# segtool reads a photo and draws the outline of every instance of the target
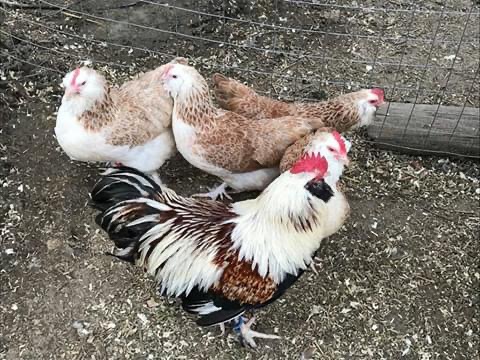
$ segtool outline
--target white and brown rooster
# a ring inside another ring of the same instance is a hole
[[[224,196],[229,197],[226,191],[227,186],[237,192],[253,190],[262,190],[279,175],[279,163],[287,147],[310,132],[325,125],[323,119],[311,117],[287,116],[274,119],[265,119],[253,120],[232,112],[217,108],[213,105],[205,79],[193,67],[182,64],[169,64],[164,69],[165,87],[173,97],[174,103],[172,118],[172,127],[177,147],[184,158],[194,166],[223,180],[223,184],[205,195],[214,199]],[[332,148],[339,151],[341,146],[332,138]]]
[[[87,67],[80,67],[68,73],[64,78],[62,84],[65,90],[61,105],[58,111],[55,132],[59,144],[71,159],[90,162],[111,162],[120,163],[147,172],[152,172],[158,169],[176,150],[171,127],[172,100],[162,86],[161,77],[163,66],[145,73],[117,88],[111,87],[100,73]],[[181,57],[173,62],[186,62]]]
[[[273,338],[279,337],[250,330],[254,317],[248,321],[242,316],[245,312],[263,307],[278,299],[302,274],[309,265],[323,238],[335,233],[343,224],[349,212],[348,202],[335,186],[341,174],[342,166],[337,166],[338,159],[327,149],[331,134],[325,134],[323,140],[310,144],[302,158],[269,185],[257,198],[230,204],[202,199],[185,198],[160,185],[139,171],[126,167],[110,169],[95,186],[91,193],[91,204],[101,212],[95,220],[106,231],[115,244],[114,256],[142,267],[158,281],[162,294],[180,298],[186,311],[199,316],[198,325],[209,326],[233,321],[234,329],[245,344],[255,347],[254,337]]]
[[[366,89],[341,95],[329,100],[320,102],[287,102],[275,100],[258,94],[252,89],[238,81],[217,73],[213,75],[214,90],[217,101],[222,108],[252,119],[276,118],[287,116],[314,117],[322,119],[325,126],[331,127],[342,133],[350,129],[369,125],[373,120],[376,109],[384,103],[384,92],[381,88]]]

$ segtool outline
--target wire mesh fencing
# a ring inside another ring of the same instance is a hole
[[[318,101],[341,93],[374,86],[384,88],[389,102],[379,113],[369,132],[376,143],[412,150],[480,157],[479,94],[479,4],[469,1],[427,1],[416,3],[399,0],[369,1],[306,1],[292,0],[254,1],[240,0],[114,1],[68,0],[10,1],[0,0],[0,58],[3,64],[2,77],[7,80],[9,69],[21,70],[23,83],[34,80],[42,87],[59,84],[62,75],[85,60],[91,60],[97,68],[112,78],[122,78],[157,66],[177,56],[188,57],[206,77],[218,71],[247,83],[263,94],[290,100]]]

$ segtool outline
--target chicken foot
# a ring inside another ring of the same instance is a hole
[[[194,197],[205,197],[214,200],[226,198],[230,200],[232,200],[231,196],[227,193],[226,188],[229,186],[225,183],[222,183],[222,184],[215,188],[208,188],[209,192],[205,193],[201,193],[192,195]]]
[[[257,345],[253,338],[276,339],[280,339],[281,337],[277,335],[260,333],[249,328],[255,323],[255,317],[253,317],[247,321],[245,317],[240,316],[234,320],[233,330],[239,335],[241,344],[245,346],[246,344],[254,349]]]

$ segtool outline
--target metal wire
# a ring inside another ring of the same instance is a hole
[[[448,142],[449,146],[450,146],[453,137],[462,119],[467,103],[469,99],[468,95],[467,97],[463,105],[460,113],[455,126],[450,135]],[[472,94],[474,86],[477,82],[478,76],[480,72],[480,66],[479,64],[476,71],[470,86],[468,92],[469,95]],[[480,125],[475,135],[475,138],[477,138],[477,142],[480,134]],[[480,118],[479,121],[480,123]]]
[[[20,41],[31,45],[37,48],[48,51],[49,52],[57,54],[63,57],[72,57],[80,59],[83,61],[88,59],[86,57],[74,54],[73,53],[69,54],[66,53],[53,48],[46,47],[42,45],[35,43],[31,41],[8,33],[0,29],[0,33],[2,33],[6,35],[10,35],[11,37]],[[129,66],[118,63],[107,62],[107,61],[96,60],[96,63],[112,66],[114,67],[129,68]],[[10,56],[9,53],[8,56]]]
[[[0,35],[5,35],[12,42],[9,51],[1,51],[0,55],[54,73],[71,66],[70,59],[90,60],[97,63],[133,71],[134,67],[118,61],[115,52],[105,52],[114,48],[131,52],[132,50],[166,59],[186,55],[190,50],[179,46],[170,48],[135,44],[134,31],[144,31],[181,40],[182,44],[205,45],[215,62],[208,64],[209,68],[246,76],[255,87],[255,80],[265,80],[276,95],[289,99],[313,100],[300,87],[306,79],[310,87],[323,91],[330,86],[334,95],[343,87],[344,91],[375,86],[384,88],[392,98],[413,103],[401,135],[404,139],[416,114],[414,109],[421,98],[428,97],[429,104],[437,98],[438,104],[423,144],[416,147],[389,144],[394,147],[433,153],[447,153],[426,148],[428,138],[434,135],[433,126],[438,119],[440,106],[454,99],[451,94],[457,94],[457,102],[461,109],[455,126],[449,136],[450,145],[463,117],[471,113],[465,110],[472,99],[478,107],[478,96],[474,95],[477,85],[479,66],[475,64],[476,73],[470,85],[459,90],[459,86],[450,80],[453,71],[464,75],[471,74],[473,65],[462,60],[462,44],[470,44],[470,51],[479,49],[479,35],[467,34],[467,28],[480,13],[475,5],[465,11],[447,8],[447,0],[430,8],[413,3],[405,7],[388,5],[384,8],[354,3],[348,5],[315,1],[286,0],[281,3],[277,0],[271,4],[272,12],[263,18],[252,18],[243,13],[238,19],[236,13],[228,12],[229,0],[221,0],[222,7],[216,14],[197,7],[197,1],[190,8],[154,1],[138,1],[122,10],[125,15],[116,19],[120,7],[98,9],[94,11],[85,7],[82,1],[73,1],[66,6],[50,0],[38,0],[50,10],[39,11],[40,16],[31,17],[31,11],[17,10],[0,6],[0,13],[26,25],[17,27],[7,23],[0,28]],[[358,11],[356,18],[373,13],[381,27],[375,31],[353,32],[347,27],[334,28],[324,24],[320,28],[316,20],[311,24],[303,22],[293,24],[294,19],[279,18],[285,6],[313,9],[332,10],[347,13]],[[149,6],[148,10],[170,12],[174,20],[172,27],[138,23],[133,11],[135,6]],[[105,27],[97,37],[87,35],[49,20],[61,14],[81,19],[85,29],[90,22]],[[184,15],[197,15],[222,26],[213,33],[184,31]],[[54,42],[37,39],[31,27],[64,44],[70,41],[83,44],[84,48],[78,51],[62,50]],[[392,36],[385,19],[391,14],[409,18],[404,29]],[[229,34],[228,30],[247,26],[262,36],[258,43],[256,38],[236,39]],[[418,33],[415,21],[423,18],[439,17],[433,32],[423,35]],[[463,21],[460,39],[454,37],[457,33],[442,33],[443,23],[455,21],[456,17]],[[438,90],[432,81],[426,82],[426,76],[431,72],[448,71],[444,87]],[[249,52],[258,58],[265,56],[265,62],[240,61],[232,64],[231,58]],[[435,52],[455,48],[451,64],[434,58]],[[346,52],[336,52],[337,44],[345,47],[355,43],[370,47],[368,52],[356,52],[353,47]],[[396,127],[389,120],[390,103],[386,112],[378,123],[380,139],[385,126]],[[33,60],[52,53],[61,66],[55,69],[44,64],[56,66],[52,61],[38,64]],[[427,56],[413,55],[407,56],[408,45],[427,47]],[[31,58],[23,58],[19,44],[25,44],[34,50]],[[282,38],[308,37],[307,41],[284,45]],[[344,74],[332,72],[332,68],[342,70],[355,69],[356,77],[349,77]],[[117,25],[129,29],[123,39],[112,31]],[[289,91],[277,91],[279,83],[289,84]],[[382,52],[386,44],[391,48],[387,58]],[[365,73],[361,73],[362,66],[370,67]],[[259,93],[272,94],[259,88]],[[313,47],[317,35],[319,45]],[[304,73],[303,69],[314,69],[309,73]],[[470,138],[478,138],[478,132]]]
[[[300,5],[306,5],[320,7],[325,7],[355,10],[360,6],[346,5],[341,5],[333,3],[321,3],[310,1],[310,2],[298,0],[285,0],[285,2]],[[359,7],[362,9],[365,11],[374,12],[390,12],[411,13],[412,9],[381,8],[374,7]],[[423,13],[434,14],[439,13],[451,15],[463,15],[464,13],[460,11],[442,11],[426,9],[417,9]],[[475,15],[480,13],[480,12],[474,12]]]
[[[402,137],[405,137],[408,127],[412,119],[414,111],[418,101],[419,96],[421,93],[421,89],[420,85],[425,77],[428,67],[428,65],[432,58],[432,54],[435,47],[435,42],[433,41],[430,48],[423,70],[423,72],[420,83],[419,83],[415,99],[412,107],[406,124],[403,132]],[[442,23],[443,22],[439,21],[436,28],[434,33],[433,38],[435,40],[437,36],[441,27]],[[444,0],[442,6],[442,12],[440,15],[440,19],[442,18],[445,10],[446,0]]]
[[[13,55],[9,53],[3,52],[2,53],[2,54],[8,57],[16,60],[29,65],[42,69],[60,74],[62,74],[62,72],[56,69],[55,69],[41,65],[34,63],[31,62]]]
[[[91,14],[86,14],[75,10],[69,9],[69,12],[90,17],[94,19],[109,22],[126,25],[143,29],[176,36],[192,40],[198,40],[218,45],[250,50],[254,50],[260,52],[271,52],[276,54],[285,55],[295,58],[302,54],[296,52],[267,49],[245,44],[238,44],[230,42],[224,42],[219,40],[181,33],[140,24],[130,23],[124,21],[113,19]],[[340,59],[333,57],[326,57],[319,54],[307,54],[303,56],[316,60],[322,59],[330,61],[345,61],[345,59]],[[364,60],[349,59],[347,60],[353,64],[362,64],[366,65],[371,62]],[[397,63],[393,61],[378,61],[377,64],[382,66],[397,65]],[[414,64],[404,64],[405,67],[420,68],[424,68],[424,65]],[[444,69],[448,69],[448,67],[433,65],[429,65],[428,68]],[[44,0],[40,0],[41,2],[54,7],[56,5]],[[329,35],[342,35],[337,33],[329,33]],[[354,35],[358,38],[362,38],[362,35]],[[367,37],[373,40],[377,37]],[[349,38],[353,36],[348,33]],[[295,30],[297,29],[291,28],[289,28]],[[395,40],[393,38],[389,40]]]
[[[470,18],[473,11],[473,7],[471,7],[466,19],[464,27],[456,49],[451,68],[447,76],[447,79],[444,85],[443,90],[440,95],[440,99],[439,99],[437,108],[434,115],[433,119],[429,127],[428,132],[424,139],[423,144],[424,146],[430,134],[432,127],[436,121],[438,114],[440,108],[448,86],[452,74],[454,70],[456,61],[457,61],[460,50],[463,43],[467,27],[468,27]],[[449,142],[450,144],[451,139],[450,137]],[[456,125],[458,126],[459,121]]]
[[[305,32],[307,33],[329,35],[341,37],[351,37],[353,34],[345,33],[331,32],[311,29],[299,28],[278,25],[236,18],[214,14],[204,12],[168,4],[162,4],[150,1],[143,0],[140,2],[166,8],[170,8],[190,13],[201,15],[209,16],[214,18],[223,19],[240,23],[259,26],[263,28],[270,28],[278,30],[282,30],[300,32]],[[346,7],[346,6],[333,5],[329,7],[334,7],[346,9],[359,9],[366,12],[373,11],[372,8]],[[364,34],[355,34],[354,36],[358,38],[369,39],[373,40],[377,37]],[[410,41],[417,42],[430,42],[434,40],[427,38],[414,38]],[[386,37],[382,40],[389,41],[395,41],[399,39],[393,37]],[[399,10],[393,9],[382,9],[381,12],[389,12],[387,11],[399,12]],[[455,40],[443,40],[439,43],[455,43]],[[309,3],[310,5],[321,6],[321,4]],[[425,13],[435,13],[435,12],[424,10]],[[298,3],[295,1],[285,1],[291,3]],[[463,14],[460,12],[454,12],[457,14]],[[408,10],[403,10],[400,12],[404,12]]]
[[[128,46],[112,42],[106,41],[97,40],[92,38],[86,39],[86,38],[70,32],[66,32],[62,30],[48,26],[38,21],[34,21],[30,19],[24,18],[18,18],[18,20],[32,24],[49,30],[55,33],[61,34],[71,38],[79,39],[80,40],[101,45],[105,44],[109,46],[116,47],[128,50],[136,50],[154,54],[170,58],[178,55],[173,54],[169,53],[160,52],[154,49],[150,49],[133,46]],[[0,7],[0,11],[6,13],[8,12]]]
[[[406,51],[402,51],[398,66],[394,76],[393,86],[392,88],[391,95],[393,96],[395,92],[398,77],[401,71],[404,58]],[[413,10],[410,19],[410,21],[407,27],[407,33],[405,37],[408,38],[410,37],[410,33],[413,27],[412,26],[414,20],[416,16],[416,12],[417,11]],[[387,105],[387,109],[384,117],[382,123],[381,128],[379,133],[379,137],[381,137],[383,132],[384,128],[390,108],[391,104],[390,101]]]

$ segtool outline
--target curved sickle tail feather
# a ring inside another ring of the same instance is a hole
[[[109,168],[94,186],[90,194],[90,205],[101,212],[96,217],[96,222],[106,232],[114,243],[116,248],[113,255],[123,260],[131,262],[135,261],[140,239],[144,234],[159,222],[162,210],[169,210],[168,206],[162,204],[162,189],[152,178],[135,169],[127,167]]]

